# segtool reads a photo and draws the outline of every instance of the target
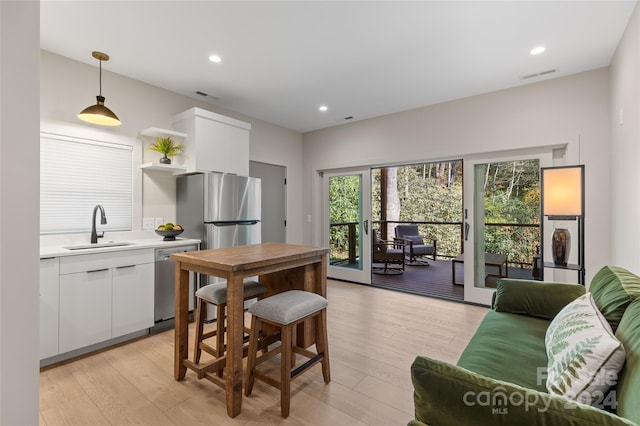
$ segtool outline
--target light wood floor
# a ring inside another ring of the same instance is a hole
[[[413,416],[413,391],[410,378],[409,368],[416,355],[423,355],[455,363],[486,312],[485,308],[353,284],[329,281],[328,290],[329,308],[328,319],[332,382],[325,386],[319,365],[292,382],[291,414],[287,420],[280,418],[278,391],[260,382],[255,384],[252,396],[243,399],[241,414],[234,419],[227,418],[223,390],[206,380],[197,380],[190,370],[183,382],[173,380],[173,332],[169,331],[142,339],[45,370],[40,375],[40,425],[155,425],[217,425],[234,424],[245,425],[268,424],[305,425],[405,425]]]

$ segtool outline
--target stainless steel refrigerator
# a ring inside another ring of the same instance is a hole
[[[182,237],[201,239],[201,249],[221,248],[261,243],[261,179],[220,173],[204,173],[178,176],[176,185],[177,223],[183,226],[184,230]],[[200,286],[225,281],[215,277],[201,277]],[[208,318],[215,314],[210,308]]]
[[[182,237],[197,238],[202,240],[202,249],[222,248],[234,246],[260,243],[261,235],[260,221],[261,217],[261,180],[257,178],[218,173],[204,173],[181,176],[177,178],[177,222],[185,228]]]

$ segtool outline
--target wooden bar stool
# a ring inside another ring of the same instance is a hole
[[[315,293],[297,290],[291,290],[262,299],[248,309],[252,316],[248,357],[245,382],[245,396],[251,395],[255,377],[280,390],[281,394],[281,415],[285,418],[289,416],[290,402],[290,381],[317,363],[321,361],[323,377],[326,384],[330,382],[330,372],[326,320],[326,310],[328,303],[325,298]],[[296,346],[295,335],[297,325],[309,318],[315,318],[316,353]],[[260,332],[265,324],[272,325],[279,329],[281,345],[258,356],[258,350],[270,336],[261,336]],[[281,368],[279,381],[257,370],[257,366],[279,353],[281,354]],[[310,359],[305,363],[294,369],[296,352]]]
[[[197,303],[195,316],[196,322],[194,354],[194,363],[199,364],[202,350],[203,350],[217,358],[221,357],[226,353],[225,337],[226,327],[227,287],[227,283],[218,283],[205,286],[197,290],[195,294]],[[265,286],[255,281],[244,281],[244,301],[248,300],[261,296],[266,290]],[[215,305],[217,309],[216,318],[216,329],[206,333],[203,332],[204,323],[206,319],[207,311],[207,304]],[[213,347],[203,341],[212,337],[216,337],[216,345]],[[223,371],[219,370],[218,374],[221,378]]]

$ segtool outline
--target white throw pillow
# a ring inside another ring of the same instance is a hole
[[[617,376],[625,361],[625,351],[621,343],[614,337],[610,325],[596,307],[591,294],[587,292],[563,308],[552,321],[546,332],[545,345],[548,358],[547,389],[550,393],[588,404],[601,400],[604,393],[617,382]]]

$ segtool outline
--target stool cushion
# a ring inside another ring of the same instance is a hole
[[[292,290],[281,293],[259,300],[257,303],[250,307],[248,311],[255,316],[283,325],[289,324],[323,309],[328,306],[328,301],[323,297],[315,293],[297,290]]]
[[[224,283],[210,284],[202,287],[196,291],[195,296],[213,304],[219,305],[227,303],[227,285],[225,281]],[[266,289],[263,285],[255,281],[248,280],[244,282],[244,300],[254,298],[264,293]]]

